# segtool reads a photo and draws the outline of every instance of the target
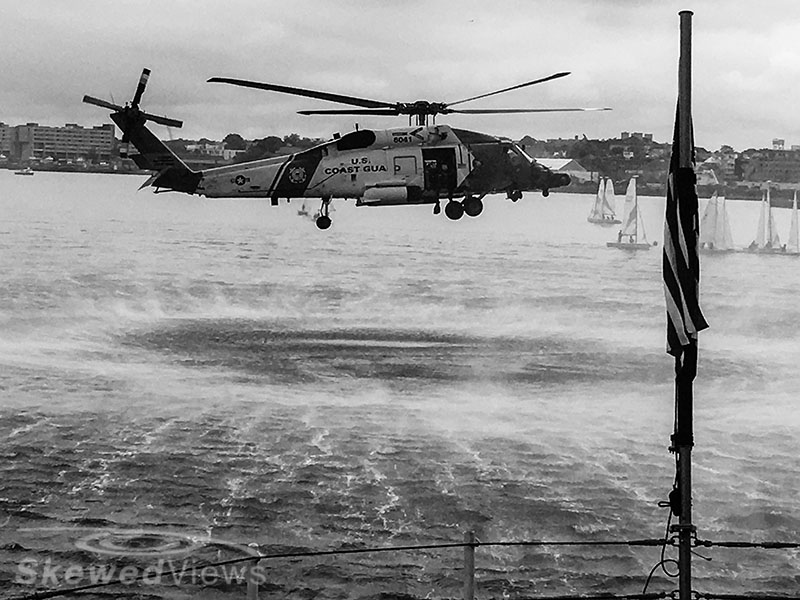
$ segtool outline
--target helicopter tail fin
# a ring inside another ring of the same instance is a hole
[[[114,113],[110,116],[123,132],[124,139],[134,147],[138,152],[129,156],[139,168],[157,172],[141,187],[149,186],[168,189],[188,193],[193,193],[202,177],[202,172],[192,170],[171,150],[146,127],[144,123],[131,123],[118,113]]]

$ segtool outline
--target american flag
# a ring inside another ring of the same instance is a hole
[[[699,305],[699,277],[700,273],[698,253],[699,224],[698,219],[698,200],[695,186],[696,180],[694,170],[694,147],[693,138],[689,145],[692,150],[690,166],[681,167],[679,160],[679,113],[676,118],[667,190],[663,253],[663,273],[667,318],[667,353],[680,358],[685,347],[696,343],[698,332],[708,327]]]

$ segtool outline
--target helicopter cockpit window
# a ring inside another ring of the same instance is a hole
[[[521,154],[525,157],[528,162],[534,162],[533,156],[532,158],[531,155],[527,153],[525,149],[518,147],[517,148]]]
[[[337,149],[340,151],[352,150],[366,148],[372,145],[376,140],[376,136],[374,132],[370,130],[361,130],[349,133],[340,138],[336,143]]]
[[[530,162],[525,153],[520,149],[514,145],[507,145],[506,148],[506,156],[509,162],[516,167],[523,165]]]

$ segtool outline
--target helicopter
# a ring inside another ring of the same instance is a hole
[[[154,187],[156,193],[174,191],[214,198],[227,197],[268,197],[274,206],[283,198],[320,198],[321,204],[315,223],[320,230],[331,227],[330,204],[333,198],[355,199],[357,206],[433,205],[433,214],[440,214],[442,201],[446,201],[443,212],[450,220],[459,220],[464,214],[475,218],[483,212],[483,198],[491,194],[503,194],[516,203],[525,191],[540,191],[547,197],[552,189],[569,185],[569,175],[552,171],[534,160],[517,144],[510,140],[482,133],[436,124],[436,115],[461,114],[497,114],[603,110],[608,108],[576,108],[466,109],[453,106],[568,76],[570,72],[561,72],[492,92],[449,103],[423,101],[391,103],[326,92],[224,77],[211,77],[209,81],[330,101],[359,108],[297,111],[305,115],[408,115],[408,126],[383,130],[359,129],[290,155],[256,160],[194,171],[147,128],[147,121],[180,129],[181,121],[144,112],[139,107],[151,70],[144,68],[132,101],[124,106],[86,95],[83,102],[111,110],[111,119],[122,131],[123,155],[132,144],[138,153],[129,155],[139,168],[152,171],[151,175],[139,188]]]

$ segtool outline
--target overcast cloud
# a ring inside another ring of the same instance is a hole
[[[789,0],[755,2],[740,0],[531,0],[275,1],[253,0],[118,1],[4,0],[0,29],[4,57],[0,74],[0,121],[13,125],[33,121],[50,126],[77,123],[88,126],[109,122],[101,109],[80,103],[85,93],[121,103],[130,100],[143,66],[153,70],[142,106],[149,112],[184,120],[184,130],[169,132],[155,125],[156,134],[164,136],[220,139],[232,131],[250,139],[292,133],[323,138],[355,126],[378,128],[403,126],[404,118],[300,116],[295,111],[306,108],[339,108],[332,103],[205,82],[211,76],[227,76],[322,90],[384,101],[454,101],[565,70],[573,72],[569,77],[475,102],[464,107],[612,107],[612,112],[487,116],[439,117],[441,122],[504,136],[612,138],[622,131],[652,132],[657,141],[670,140],[677,92],[679,9],[694,11],[694,119],[697,144],[713,150],[727,143],[738,149],[769,147],[774,137],[785,138],[787,145],[800,144],[800,127],[795,108],[800,95],[800,2]]]

